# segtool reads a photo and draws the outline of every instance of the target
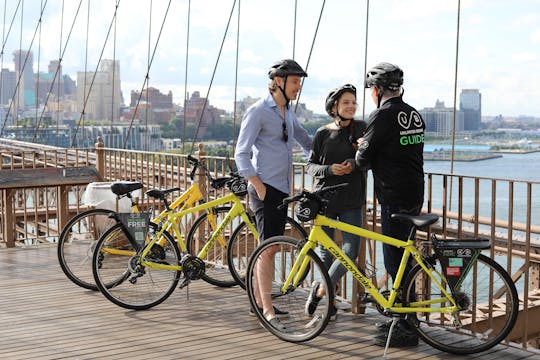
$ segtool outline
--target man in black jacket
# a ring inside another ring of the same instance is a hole
[[[371,168],[377,197],[381,207],[381,226],[383,234],[406,241],[411,230],[411,226],[390,218],[393,213],[419,214],[422,207],[424,194],[423,149],[425,124],[417,110],[404,102],[402,97],[403,71],[395,65],[387,63],[380,63],[366,72],[365,87],[370,89],[372,98],[377,107],[370,115],[366,132],[358,142],[359,147],[355,159],[358,167]],[[395,347],[416,345],[419,339],[404,320],[400,320],[392,334],[390,345]],[[394,279],[401,261],[403,250],[383,243],[383,252],[385,267],[390,276]],[[376,337],[376,344],[384,346],[388,337],[389,322],[378,325],[384,333]],[[412,258],[407,265],[406,274],[412,267]]]

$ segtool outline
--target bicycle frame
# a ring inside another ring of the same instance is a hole
[[[427,312],[446,313],[455,313],[459,309],[453,297],[437,279],[432,273],[433,270],[426,265],[419,250],[414,246],[414,240],[410,239],[406,241],[399,240],[388,236],[355,226],[318,214],[309,235],[308,240],[300,250],[291,270],[281,290],[285,294],[289,289],[297,287],[304,273],[309,265],[309,257],[305,257],[309,250],[315,250],[318,243],[325,248],[338,260],[367,291],[379,305],[390,312],[401,313]],[[388,299],[381,295],[377,287],[360,270],[357,266],[325,232],[323,226],[329,227],[387,244],[399,248],[403,248],[404,252],[391,290]],[[411,302],[409,306],[405,307],[397,303],[398,291],[405,274],[406,263],[411,255],[439,289],[442,295],[435,298],[419,302]],[[451,305],[437,308],[424,307],[428,304],[438,304],[448,303]]]
[[[231,221],[239,215],[256,237],[258,237],[257,231],[240,200],[233,192],[227,195],[208,202],[205,202],[195,206],[191,202],[190,207],[187,201],[179,211],[175,212],[165,211],[165,215],[159,218],[163,220],[166,216],[166,226],[162,227],[149,243],[144,249],[141,255],[141,264],[149,267],[175,271],[182,270],[181,265],[167,265],[145,260],[146,256],[150,251],[153,245],[161,238],[161,234],[167,229],[172,231],[182,252],[188,251],[178,226],[179,220],[185,215],[212,208],[229,203],[233,203],[231,208],[223,220],[219,225],[215,223],[215,218],[211,218],[211,226],[215,229],[211,237],[205,245],[199,252],[197,256],[201,258],[205,257],[209,250],[217,240],[225,249],[227,242],[223,239],[222,234]],[[180,200],[180,198],[173,203],[173,204]]]

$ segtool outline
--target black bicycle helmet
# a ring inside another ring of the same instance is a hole
[[[333,117],[339,114],[333,113],[333,106],[344,93],[349,92],[353,94],[356,98],[356,87],[351,84],[346,84],[342,86],[334,89],[328,94],[326,99],[325,106],[327,113],[332,117]]]
[[[308,76],[301,66],[295,61],[290,59],[285,59],[275,62],[277,63],[272,64],[269,70],[268,74],[270,79],[274,79],[276,76],[281,77],[286,77],[290,75],[294,75],[304,77]]]
[[[393,64],[383,62],[378,64],[369,70],[366,75],[365,82],[365,87],[368,88],[375,86],[382,90],[388,90],[393,92],[398,90],[403,83],[403,71],[397,66]]]

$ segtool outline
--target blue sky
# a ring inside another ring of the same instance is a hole
[[[540,0],[462,0],[457,84],[458,94],[464,88],[475,88],[481,90],[483,102],[483,115],[540,116]],[[368,67],[381,61],[394,62],[405,71],[405,100],[419,109],[434,106],[436,100],[443,100],[446,106],[453,106],[456,49],[457,1],[443,0],[370,0],[367,60]],[[240,29],[238,33],[238,7],[234,12],[209,97],[212,104],[229,110],[233,108],[237,38],[239,33],[238,89],[237,98],[260,97],[266,93],[268,66],[277,59],[294,57],[302,66],[306,66],[323,0],[297,0],[296,47],[293,51],[295,0],[241,0]],[[130,90],[141,90],[147,68],[149,48],[153,51],[169,0],[121,0],[118,9],[115,52],[113,33],[104,47],[106,35],[113,16],[115,0],[91,0],[88,14],[88,0],[83,0],[63,60],[63,70],[75,79],[77,71],[94,70],[103,48],[103,58],[120,60],[123,96],[128,101]],[[312,110],[323,114],[325,97],[332,88],[345,83],[353,83],[361,88],[364,74],[366,30],[366,0],[327,0],[307,71],[309,75],[304,84],[301,99]],[[3,66],[13,68],[12,51],[18,48],[29,49],[38,22],[40,5],[46,3],[41,29],[41,39],[36,35],[32,46],[35,62],[40,54],[40,71],[45,71],[50,60],[59,57],[60,49],[64,48],[80,0],[65,1],[62,28],[62,0],[25,0],[15,14],[18,1],[3,1],[0,18],[5,24],[3,28],[4,47]],[[189,57],[187,79],[189,92],[200,91],[202,96],[206,95],[234,0],[192,0]],[[176,102],[180,103],[184,95],[188,0],[172,0],[169,11],[150,71],[150,84],[164,92],[172,91]],[[370,98],[366,102],[366,113],[374,109]],[[363,94],[359,93],[359,116],[362,111]],[[13,25],[7,37],[11,20]],[[21,8],[23,16],[21,29]]]

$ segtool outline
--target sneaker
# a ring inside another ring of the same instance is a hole
[[[379,332],[388,333],[392,323],[392,320],[386,320],[388,321],[378,323],[374,323],[376,328]]]
[[[310,316],[313,315],[316,309],[321,298],[316,295],[317,293],[318,288],[320,284],[318,281],[313,281],[311,290],[310,291],[308,298],[305,305],[305,314]]]
[[[274,306],[273,307],[275,315],[286,315],[290,312],[283,310],[282,310]],[[250,315],[254,316],[255,314],[252,308],[250,308]],[[262,308],[258,308],[261,313],[263,312],[263,310]]]
[[[286,329],[286,328],[276,316],[268,321],[271,326],[280,331],[285,331]]]
[[[389,347],[406,347],[417,346],[419,341],[417,334],[411,330],[399,325],[395,326],[390,340]],[[375,336],[374,340],[374,344],[385,348],[388,337],[388,332],[386,333]]]

